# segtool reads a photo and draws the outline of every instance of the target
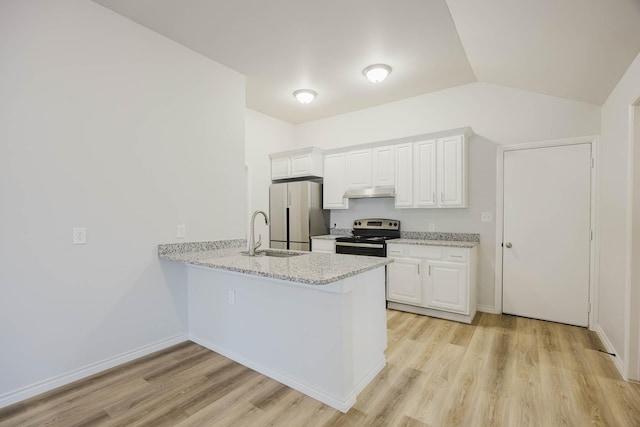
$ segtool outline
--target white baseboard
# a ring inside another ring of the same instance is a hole
[[[138,358],[183,342],[188,340],[187,334],[183,333],[156,342],[112,357],[42,381],[32,384],[4,394],[0,395],[0,408],[5,407],[18,402],[65,385]]]
[[[500,314],[502,313],[501,310],[494,308],[496,307],[485,305],[479,305],[481,304],[477,305],[477,311],[486,313],[495,314]]]
[[[253,361],[241,356],[234,352],[214,344],[209,341],[190,334],[189,339],[194,342],[264,375],[334,408],[345,413],[355,404],[356,398],[360,391],[383,369],[386,364],[386,360],[383,355],[382,359],[355,388],[353,392],[345,399],[334,396],[316,388],[297,379],[273,370]]]
[[[623,379],[627,380],[624,374],[624,366],[622,358],[610,341],[602,328],[598,322],[595,326],[594,330],[599,337],[607,352],[615,354],[617,356],[610,356]]]

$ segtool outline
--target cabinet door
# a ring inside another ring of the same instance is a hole
[[[310,153],[308,154],[292,156],[291,159],[291,170],[290,177],[306,176],[311,175],[312,169],[312,157]]]
[[[312,244],[311,248],[312,252],[325,253],[335,253],[335,240],[331,240],[317,239],[312,238],[311,240]]]
[[[443,207],[463,207],[465,203],[464,191],[466,175],[464,169],[464,143],[462,135],[446,138],[438,140],[439,161],[438,162],[439,176],[438,180],[439,186],[438,193],[439,201],[439,205]]]
[[[435,309],[458,313],[469,314],[468,291],[467,264],[441,261],[427,261],[427,268],[428,270],[426,278],[425,306]]]
[[[348,209],[348,199],[343,198],[346,188],[346,153],[338,153],[325,156],[324,163],[323,196],[323,209]]]
[[[285,158],[272,159],[271,164],[271,176],[272,180],[283,179],[289,177],[289,158],[285,157]]]
[[[371,187],[372,185],[372,150],[368,149],[364,150],[352,151],[347,153],[347,185],[348,189],[353,189]]]
[[[395,169],[394,165],[395,161],[395,146],[389,146],[385,147],[373,148],[373,186],[393,186],[395,181],[394,173]]]
[[[437,148],[437,140],[430,140],[415,143],[415,186],[414,192],[415,196],[415,206],[420,207],[435,207],[437,204],[436,186]]]
[[[394,262],[388,265],[387,270],[387,300],[415,305],[422,305],[423,300],[420,267],[421,261],[416,259],[402,258],[394,258]]]
[[[396,195],[395,200],[395,207],[413,207],[413,144],[409,143],[407,144],[401,144],[396,146],[395,155],[395,191]]]

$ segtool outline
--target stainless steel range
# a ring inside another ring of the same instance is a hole
[[[400,238],[400,221],[391,219],[359,219],[354,221],[353,225],[352,236],[340,237],[336,238],[336,253],[341,254],[347,254],[386,257],[386,240]]]

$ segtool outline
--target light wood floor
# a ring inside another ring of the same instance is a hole
[[[193,343],[184,343],[0,410],[0,426],[87,426],[91,425],[118,426],[425,426],[640,426],[640,385],[622,381],[609,356],[598,351],[601,345],[595,334],[584,329],[528,319],[479,313],[473,326],[395,311],[388,311],[388,333],[387,366],[361,394],[356,404],[346,415]]]

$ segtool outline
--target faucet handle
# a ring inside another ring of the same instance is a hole
[[[260,247],[262,243],[261,240],[261,234],[259,234],[259,236],[258,240],[255,244],[254,249],[256,249]]]

